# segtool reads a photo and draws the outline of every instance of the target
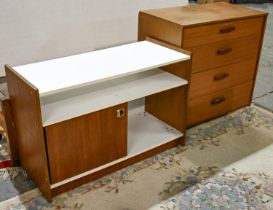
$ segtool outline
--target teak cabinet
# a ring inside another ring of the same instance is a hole
[[[188,6],[142,11],[139,14],[139,22],[138,39],[143,40],[149,37],[157,40],[163,43],[174,45],[180,48],[184,48],[192,53],[192,66],[191,79],[189,91],[188,114],[187,126],[191,126],[218,116],[239,108],[250,104],[252,99],[252,94],[254,86],[265,27],[267,13],[246,8],[222,2],[209,4]]]
[[[52,197],[65,191],[129,165],[179,144],[183,145],[186,127],[187,80],[190,74],[190,56],[185,54],[154,43],[149,40],[78,55],[14,67],[5,65],[8,86],[13,113],[20,159],[20,163],[37,185],[45,197],[51,202]]]

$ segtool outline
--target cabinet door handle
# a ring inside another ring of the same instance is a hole
[[[224,48],[220,48],[217,50],[217,54],[220,55],[224,55],[232,51],[232,48],[228,47],[222,47]]]
[[[235,27],[233,26],[225,26],[227,27],[223,27],[218,31],[221,33],[229,33],[235,30]]]
[[[213,99],[211,102],[212,105],[216,105],[221,103],[225,101],[227,99],[224,97],[218,97],[220,98]]]
[[[121,118],[125,116],[125,109],[123,108],[119,109],[117,111],[117,118]]]
[[[225,72],[224,73],[220,73],[215,75],[214,78],[215,81],[218,81],[224,79],[229,76],[229,74]]]

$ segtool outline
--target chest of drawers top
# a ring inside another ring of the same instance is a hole
[[[218,2],[218,3],[195,5],[190,5],[181,7],[177,7],[149,10],[141,11],[139,15],[139,23],[141,23],[141,27],[139,27],[139,39],[143,40],[148,36],[153,37],[156,33],[157,38],[163,41],[186,49],[193,46],[206,44],[224,40],[248,36],[257,33],[257,34],[261,33],[262,25],[265,17],[267,13],[223,2]]]
[[[219,3],[196,5],[191,5],[178,7],[174,7],[161,9],[150,10],[142,11],[145,13],[153,16],[158,17],[184,27],[188,27],[211,23],[214,23],[226,21],[237,20],[243,18],[247,18],[263,16],[267,14],[267,13],[231,4],[224,2],[217,2]]]

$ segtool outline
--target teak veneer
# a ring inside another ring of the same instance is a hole
[[[82,184],[110,173],[179,144],[184,145],[185,141],[187,96],[188,89],[187,85],[190,74],[191,61],[190,56],[174,49],[172,45],[164,47],[157,44],[152,40],[139,42],[84,54],[51,60],[17,67],[5,66],[11,106],[12,105],[20,159],[20,163],[37,185],[47,200],[51,201],[52,197]],[[52,80],[52,74],[55,70],[58,83]]]
[[[192,126],[250,104],[256,76],[267,16],[267,13],[223,2],[197,5],[141,11],[139,15],[138,37],[139,41],[151,38],[164,45],[174,45],[176,48],[185,49],[191,52],[192,56],[192,65],[191,78],[189,90],[188,114],[187,127]],[[238,95],[235,90],[240,90],[242,98],[238,100]]]

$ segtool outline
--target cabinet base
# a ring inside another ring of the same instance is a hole
[[[60,186],[51,189],[52,196],[56,196],[62,193],[92,181],[114,172],[130,165],[138,162],[169,149],[178,145],[180,145],[184,146],[185,144],[185,138],[184,136],[179,138],[162,145],[145,152],[130,158],[123,161],[110,166],[101,170],[75,180]]]

